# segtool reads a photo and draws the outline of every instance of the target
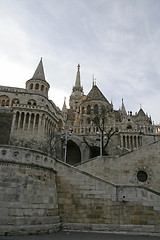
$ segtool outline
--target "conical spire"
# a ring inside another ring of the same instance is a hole
[[[81,86],[80,75],[80,65],[79,63],[77,67],[78,67],[76,78],[75,86],[73,86],[72,93],[70,96],[70,101],[69,105],[71,109],[76,109],[77,107],[77,103],[79,103],[81,98],[82,98],[83,94],[83,87]]]
[[[123,115],[127,115],[126,109],[125,108],[123,98],[122,99],[122,104],[121,111]]]
[[[41,80],[46,81],[45,78],[45,76],[43,66],[42,57],[41,59],[33,76],[32,79]]]
[[[75,87],[81,87],[80,74],[80,64],[78,64],[77,69],[78,67],[76,79]]]
[[[66,101],[66,96],[64,99],[64,103],[62,108],[62,112],[65,112],[63,113],[67,112]]]

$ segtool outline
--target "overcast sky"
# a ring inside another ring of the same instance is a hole
[[[123,97],[127,112],[128,110],[134,113],[139,110],[141,105],[145,112],[152,116],[152,120],[156,123],[160,123],[160,33],[160,0],[0,0],[0,85],[8,86],[21,87],[25,88],[25,82],[31,78],[42,56],[46,78],[50,85],[49,98],[53,100],[58,107],[62,108],[64,97],[67,97],[67,105],[75,81],[78,62],[81,66],[81,81],[86,95],[92,87],[92,76],[95,75],[97,85],[108,100],[113,102],[114,109],[118,109],[121,105],[121,100]]]

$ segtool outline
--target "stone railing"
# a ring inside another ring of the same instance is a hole
[[[6,162],[20,163],[30,165],[38,166],[42,167],[51,168],[55,170],[55,160],[52,156],[42,153],[44,152],[34,150],[27,148],[20,147],[14,146],[4,145],[0,145],[0,160]]]

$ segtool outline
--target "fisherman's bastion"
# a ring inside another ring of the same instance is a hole
[[[53,101],[48,98],[48,94],[50,86],[45,77],[42,59],[41,59],[31,79],[27,80],[25,88],[0,86],[0,235],[15,235],[46,234],[61,230],[73,231],[84,231],[119,232],[135,234],[160,235],[160,149],[159,126],[155,126],[150,116],[145,113],[141,106],[137,113],[126,111],[124,99],[122,100],[120,109],[114,109],[113,103],[108,101],[97,85],[94,79],[92,87],[88,94],[84,94],[80,76],[80,65],[78,64],[76,76],[73,80],[74,85],[70,97],[68,109],[65,99],[62,111],[57,107]]]

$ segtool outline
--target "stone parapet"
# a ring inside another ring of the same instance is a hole
[[[11,235],[38,234],[51,233],[60,229],[60,220],[58,210],[57,196],[56,179],[56,172],[54,168],[54,159],[48,156],[35,151],[31,151],[28,149],[19,148],[7,146],[0,146],[0,217],[0,235]]]
[[[38,166],[47,168],[51,168],[52,171],[56,170],[55,169],[55,159],[51,156],[47,154],[44,154],[44,152],[33,150],[26,148],[15,146],[4,145],[0,145],[0,161],[14,163],[20,163],[28,165]]]

